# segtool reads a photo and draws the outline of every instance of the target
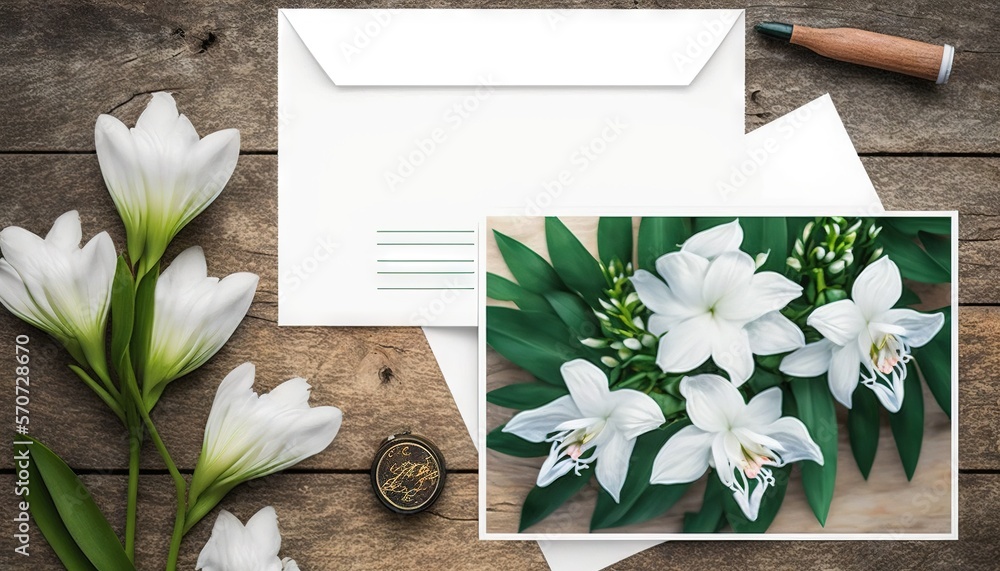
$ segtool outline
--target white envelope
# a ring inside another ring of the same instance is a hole
[[[527,216],[575,206],[602,207],[625,202],[632,207],[662,204],[664,197],[714,192],[706,173],[719,172],[743,147],[744,27],[742,10],[584,10],[279,10],[279,324],[288,325],[475,326],[477,317],[478,221],[493,208],[516,208]]]
[[[699,212],[757,213],[810,214],[835,211],[841,214],[870,215],[885,211],[828,94],[744,136],[745,149],[739,158],[713,178],[715,191],[702,196]],[[478,395],[478,337],[476,328],[423,327],[423,329],[474,443],[478,444],[485,436],[485,427],[480,425]],[[599,541],[599,536],[594,540],[572,541],[558,540],[538,541],[552,571],[596,571],[659,543],[651,540]],[[691,205],[689,198],[671,195],[670,201]]]

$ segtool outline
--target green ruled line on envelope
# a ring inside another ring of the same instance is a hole
[[[378,287],[377,290],[472,290],[475,288],[469,287]]]
[[[382,263],[471,263],[475,260],[465,260],[443,259],[433,260],[435,259],[418,259],[414,260],[400,259],[378,259],[377,262]]]
[[[476,272],[470,271],[380,271],[376,274],[395,275],[460,275],[473,274]]]
[[[391,243],[377,243],[378,246],[474,246],[474,243],[450,243],[430,242],[408,243],[389,242]]]
[[[377,230],[376,233],[475,233],[475,230]]]

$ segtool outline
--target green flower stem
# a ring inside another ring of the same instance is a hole
[[[83,369],[76,365],[70,364],[69,367],[115,414],[124,425],[128,425],[125,413],[121,405],[120,393],[116,391],[112,394],[102,387]]]
[[[130,374],[131,366],[126,368],[127,384],[136,408],[141,415],[146,427],[154,443],[175,483],[177,498],[177,507],[167,564],[166,571],[176,571],[180,545],[183,536],[185,519],[186,503],[186,482],[173,461],[146,409],[134,375]]]
[[[125,547],[129,559],[134,561],[139,471],[141,448],[143,436],[143,424],[136,406],[132,402],[126,405],[129,433],[129,461]]]

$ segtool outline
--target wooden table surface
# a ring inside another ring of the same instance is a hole
[[[121,247],[124,235],[100,175],[92,142],[96,115],[109,112],[132,124],[153,91],[170,90],[202,134],[229,126],[241,129],[243,155],[222,197],[174,241],[167,258],[193,244],[204,246],[212,276],[252,270],[262,277],[253,307],[229,344],[201,370],[171,386],[153,416],[182,470],[193,469],[212,395],[224,374],[247,359],[257,363],[257,388],[266,389],[297,374],[314,382],[313,403],[339,405],[345,412],[344,427],[330,449],[293,469],[237,489],[222,504],[244,520],[264,505],[274,505],[281,520],[283,555],[293,556],[304,570],[392,567],[402,553],[434,569],[544,569],[545,563],[535,542],[477,542],[476,454],[421,330],[410,328],[278,328],[276,248],[276,9],[288,3],[229,0],[127,3],[110,0],[3,1],[0,15],[0,227],[16,224],[43,233],[58,214],[75,207],[81,212],[86,237],[106,228]],[[616,565],[614,569],[716,569],[724,566],[820,568],[996,568],[1000,550],[994,531],[1000,523],[1000,377],[995,345],[1000,339],[1000,287],[991,279],[998,264],[1000,161],[999,18],[990,2],[905,1],[820,3],[809,0],[780,0],[745,7],[715,0],[678,5],[664,1],[490,2],[488,7],[598,8],[747,7],[747,26],[765,19],[819,26],[849,25],[956,46],[955,71],[945,86],[825,60],[803,50],[747,35],[747,129],[759,126],[829,91],[887,209],[955,209],[960,211],[960,542],[678,542],[659,546]],[[116,528],[123,527],[126,451],[117,420],[64,367],[66,356],[54,343],[0,311],[0,361],[12,354],[15,335],[29,333],[33,352],[31,429],[79,471]],[[406,427],[433,437],[448,456],[449,484],[439,503],[428,513],[409,519],[382,510],[370,493],[366,469],[381,437]],[[138,561],[143,570],[162,567],[171,523],[172,487],[155,451],[147,442],[142,465]],[[13,554],[14,472],[10,454],[0,462],[0,568],[59,569],[36,529],[29,562]],[[183,546],[181,567],[190,570],[210,531],[213,513],[189,535]],[[426,1],[374,5],[346,1],[337,7],[471,7],[474,3]],[[13,399],[13,376],[2,382]]]

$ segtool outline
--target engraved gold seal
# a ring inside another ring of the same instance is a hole
[[[376,495],[383,504],[391,510],[403,514],[417,513],[429,507],[437,500],[443,488],[446,474],[443,456],[437,448],[425,438],[411,434],[391,435],[381,446],[375,456],[371,471],[371,482]]]

